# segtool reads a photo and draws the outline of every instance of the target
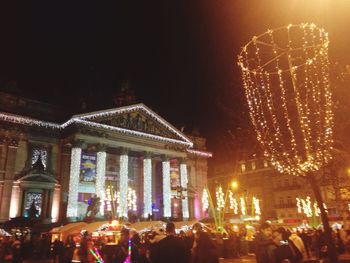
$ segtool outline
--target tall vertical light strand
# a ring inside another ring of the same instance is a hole
[[[73,147],[71,151],[71,157],[70,174],[69,187],[69,191],[67,209],[67,217],[77,217],[78,215],[78,210],[77,212],[78,204],[78,197],[79,179],[80,173],[81,155],[82,149],[78,147]]]
[[[148,218],[149,213],[150,214],[152,215],[152,162],[151,158],[146,157],[143,161],[143,166],[144,186],[144,192],[143,196],[144,200],[144,218]]]
[[[104,216],[104,203],[103,201],[105,197],[105,182],[106,178],[105,174],[106,170],[106,152],[102,151],[98,151],[100,152],[97,152],[97,158],[96,177],[96,193],[97,197],[99,197],[101,201],[100,210],[100,214]]]
[[[171,217],[171,194],[170,175],[170,162],[168,161],[163,161],[162,164],[163,185],[163,213],[164,217]]]
[[[119,208],[120,216],[123,217],[127,218],[128,214],[127,202],[128,188],[128,156],[127,154],[124,154],[120,155],[120,186],[119,193],[120,191]]]
[[[187,192],[188,179],[187,166],[185,163],[181,163],[183,164],[180,164],[180,168],[181,184],[183,196],[184,197],[182,200],[182,212],[183,218],[189,219],[189,215],[188,196],[188,190]]]

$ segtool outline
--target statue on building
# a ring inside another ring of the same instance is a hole
[[[88,200],[88,205],[86,213],[86,218],[92,219],[95,218],[95,217],[99,211],[100,206],[101,204],[100,197],[98,197],[95,195]]]

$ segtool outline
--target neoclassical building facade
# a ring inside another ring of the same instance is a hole
[[[46,222],[59,222],[68,219],[84,219],[90,199],[97,196],[102,200],[98,215],[103,216],[111,211],[111,201],[116,204],[116,212],[118,216],[127,217],[131,214],[146,218],[151,215],[155,218],[169,217],[185,219],[202,218],[201,195],[207,180],[207,159],[211,157],[211,153],[206,151],[205,139],[201,137],[188,136],[174,127],[144,104],[137,104],[128,106],[71,116],[66,122],[45,121],[9,110],[0,112],[0,221],[5,221],[15,217],[27,216],[31,206],[35,205],[39,217]],[[113,194],[107,193],[107,189],[114,189]],[[11,103],[18,104],[20,99]],[[29,100],[23,100],[25,105]]]

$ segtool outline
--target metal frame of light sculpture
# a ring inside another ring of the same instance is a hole
[[[328,61],[328,33],[312,24],[289,25],[268,31],[252,39],[248,44],[244,46],[238,58],[242,73],[243,83],[251,120],[256,132],[258,141],[262,145],[265,155],[276,169],[282,173],[297,175],[304,175],[318,170],[331,159],[333,118],[331,93],[329,84]]]

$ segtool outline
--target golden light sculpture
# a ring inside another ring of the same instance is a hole
[[[303,23],[298,25],[290,25],[265,32],[257,37],[253,37],[251,41],[243,47],[238,59],[242,72],[243,83],[251,120],[256,132],[258,141],[263,147],[265,156],[278,171],[289,174],[303,176],[307,173],[316,171],[331,159],[333,117],[331,92],[329,83],[328,60],[328,33],[314,24]]]
[[[264,155],[279,172],[286,174],[306,177],[309,181],[320,209],[322,221],[327,237],[331,262],[338,262],[327,215],[324,208],[321,193],[314,174],[332,158],[333,128],[332,96],[330,87],[329,72],[328,47],[329,43],[328,32],[312,23],[304,23],[296,25],[289,25],[270,30],[258,36],[253,37],[243,48],[238,57],[238,64],[241,69],[244,88],[249,110],[250,118],[255,130],[257,138],[264,151]]]

